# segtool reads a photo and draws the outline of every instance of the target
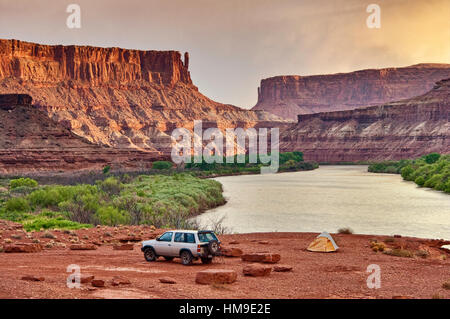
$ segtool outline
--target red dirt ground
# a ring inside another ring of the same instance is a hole
[[[387,245],[392,248],[399,247],[416,251],[425,249],[430,252],[426,258],[416,256],[412,258],[391,256],[372,251],[370,243],[374,240],[384,241],[388,236],[349,235],[337,234],[333,235],[341,249],[335,253],[310,253],[305,249],[317,235],[312,233],[258,233],[219,236],[225,246],[239,248],[246,252],[266,252],[279,253],[281,257],[280,265],[293,265],[293,272],[279,273],[273,272],[267,277],[246,277],[241,272],[246,264],[239,258],[218,258],[210,265],[203,265],[198,261],[191,266],[182,266],[178,259],[168,262],[161,258],[155,262],[146,262],[140,249],[140,243],[136,243],[133,251],[113,250],[113,245],[121,237],[133,235],[146,239],[153,238],[162,231],[144,227],[105,227],[75,231],[72,235],[59,231],[51,231],[57,238],[41,238],[42,232],[26,233],[13,223],[0,221],[0,246],[7,246],[9,237],[13,243],[31,242],[37,239],[47,248],[37,253],[0,253],[0,298],[190,298],[390,298],[396,297],[421,298],[450,298],[450,291],[441,286],[446,282],[450,282],[450,253],[433,247],[433,242],[412,238],[390,238]],[[239,275],[234,284],[205,286],[194,283],[197,271],[211,269],[234,269]],[[82,274],[94,274],[96,279],[105,279],[105,288],[94,288],[89,284],[82,284],[80,289],[69,289],[65,283],[69,274],[66,270],[70,264],[80,265]],[[365,271],[370,263],[381,266],[381,289],[368,289],[366,282],[369,273]],[[67,248],[76,237],[81,242],[98,244],[98,249],[90,251],[74,251]],[[114,276],[121,276],[131,281],[130,285],[112,286],[111,281]],[[46,278],[41,283],[21,280],[23,275],[32,275]],[[158,280],[166,277],[173,278],[177,284],[163,284]],[[232,245],[232,240],[240,243]],[[260,245],[259,241],[269,241]],[[48,244],[52,239],[54,244]]]

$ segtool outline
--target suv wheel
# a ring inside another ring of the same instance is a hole
[[[185,251],[182,251],[180,255],[181,261],[183,265],[190,265],[192,262],[193,258],[192,254],[188,251],[184,250]]]
[[[156,260],[157,258],[157,257],[153,248],[146,248],[144,251],[144,256],[146,260],[146,261],[151,262]]]
[[[211,258],[201,258],[202,263],[205,264],[211,264],[213,259]]]

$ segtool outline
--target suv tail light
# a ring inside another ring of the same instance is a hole
[[[201,251],[201,245],[197,245],[197,252],[200,253]]]

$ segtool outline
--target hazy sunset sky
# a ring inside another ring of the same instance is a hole
[[[46,44],[74,44],[149,50],[177,50],[190,53],[190,70],[194,82],[205,95],[217,101],[249,108],[256,104],[258,86],[261,79],[273,76],[290,74],[305,75],[344,72],[367,68],[402,66],[425,62],[450,63],[450,0],[368,0],[200,0],[37,0],[0,0],[0,38],[10,38]],[[81,5],[81,29],[69,29],[66,25],[66,6],[72,3]],[[381,29],[369,29],[366,25],[367,14],[366,9],[371,2],[381,6]]]

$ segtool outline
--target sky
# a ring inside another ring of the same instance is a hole
[[[257,88],[262,79],[279,75],[303,75],[326,74],[372,68],[404,66],[420,63],[450,63],[450,0],[206,0],[0,0],[0,38],[21,40],[47,44],[72,44],[147,50],[176,50],[190,53],[190,68],[192,79],[202,93],[216,101],[246,108],[253,107],[257,101]],[[67,6],[74,3],[81,7],[81,29],[69,29],[65,23],[69,15],[66,11]],[[380,28],[367,28],[366,20],[374,12],[365,11],[370,4],[377,4],[380,8]]]

